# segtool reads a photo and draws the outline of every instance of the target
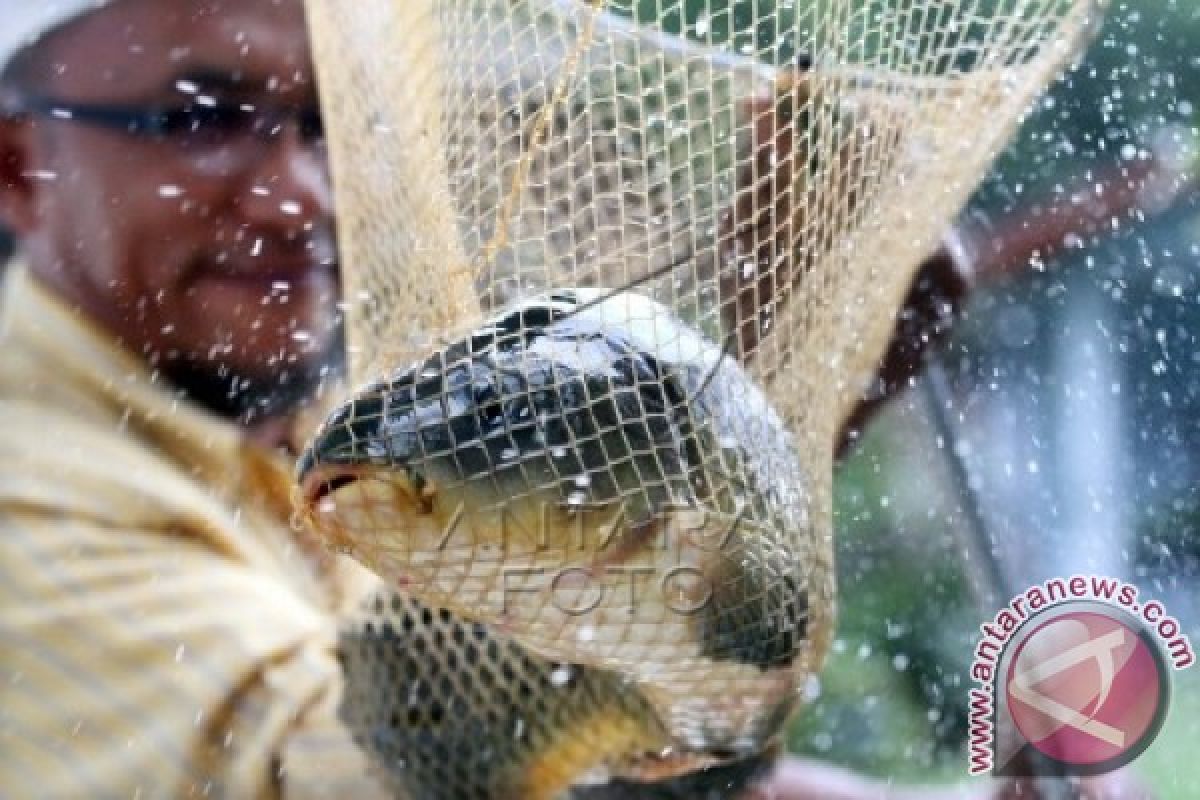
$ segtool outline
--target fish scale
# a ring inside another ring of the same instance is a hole
[[[786,429],[739,367],[662,305],[638,296],[581,290],[535,298],[489,321],[477,333],[394,376],[366,387],[333,413],[301,460],[299,475],[316,507],[315,524],[351,546],[356,556],[424,601],[503,631],[539,657],[543,672],[559,661],[624,680],[600,684],[644,704],[638,724],[657,732],[658,747],[599,754],[589,751],[590,767],[626,777],[745,758],[769,747],[794,700],[795,669],[812,661],[810,627],[828,624],[831,579],[827,557],[801,562],[791,548],[821,548],[807,524],[803,473]],[[599,575],[663,577],[660,592],[612,591],[592,604]],[[584,586],[552,581],[533,589],[508,583],[511,565],[579,579]],[[514,536],[505,527],[514,517],[542,527],[534,538]],[[390,491],[394,517],[386,530],[370,515],[387,506]],[[596,688],[596,714],[621,706]],[[594,724],[623,731],[624,716],[599,716]],[[443,530],[448,516],[460,529],[439,539],[414,532]],[[571,507],[576,492],[586,494],[589,509]]]

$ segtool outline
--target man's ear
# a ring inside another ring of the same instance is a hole
[[[33,166],[32,128],[28,119],[12,118],[0,115],[0,224],[21,238],[31,233],[36,223],[36,212],[37,176]]]

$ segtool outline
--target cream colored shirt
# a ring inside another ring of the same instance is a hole
[[[363,797],[376,791],[364,758],[335,716],[342,681],[334,650],[339,612],[358,595],[345,567],[290,527],[290,465],[247,442],[236,427],[179,399],[151,370],[39,286],[23,269],[13,266],[7,280],[0,317],[0,785],[1,797]]]

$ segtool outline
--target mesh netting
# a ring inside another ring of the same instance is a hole
[[[774,741],[831,636],[833,602],[829,498],[833,439],[877,365],[917,266],[932,249],[1032,100],[1071,56],[1095,12],[1091,0],[501,0],[308,0],[334,168],[353,376],[363,384],[320,431],[300,470],[317,527],[401,590],[433,605],[461,633],[476,623],[536,693],[553,691],[555,669],[584,670],[563,699],[512,703],[509,693],[446,687],[447,697],[507,731],[515,713],[539,731],[539,744],[487,750],[499,765],[480,770],[525,796],[550,795],[596,770],[646,779],[758,754]],[[426,761],[443,762],[446,751],[416,741],[430,726],[357,714]],[[410,670],[461,668],[466,645],[444,632]],[[375,676],[405,693],[414,679],[398,666]],[[592,734],[603,742],[579,754],[568,745]],[[457,779],[436,772],[434,783],[451,796]]]

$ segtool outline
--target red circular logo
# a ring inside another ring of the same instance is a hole
[[[1043,754],[1063,764],[1082,767],[1113,766],[1133,760],[1150,743],[1160,727],[1167,700],[1166,672],[1158,651],[1135,622],[1122,620],[1123,614],[1093,609],[1063,611],[1035,627],[1020,643],[1009,664],[1005,684],[1009,710],[1016,727],[1027,742]]]

